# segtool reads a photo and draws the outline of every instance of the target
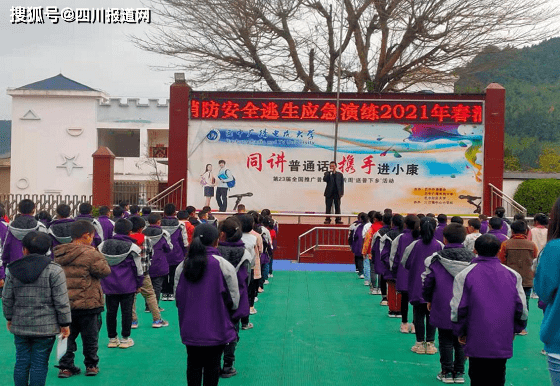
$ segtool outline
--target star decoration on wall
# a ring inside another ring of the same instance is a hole
[[[78,159],[79,154],[76,155],[72,157],[62,154],[62,155],[64,162],[60,165],[57,166],[57,168],[65,168],[67,172],[68,177],[72,174],[73,169],[78,168],[84,168],[76,163],[77,157]]]

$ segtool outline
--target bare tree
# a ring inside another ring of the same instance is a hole
[[[521,46],[553,36],[557,31],[553,26],[558,14],[552,0],[289,0],[151,0],[154,14],[154,30],[145,37],[133,37],[136,44],[146,50],[175,58],[175,66],[186,71],[189,83],[194,86],[209,85],[223,89],[252,89],[261,87],[263,81],[271,91],[331,91],[335,89],[338,71],[338,59],[341,54],[341,80],[345,91],[370,92],[403,91],[418,83],[447,83],[452,78],[454,69],[461,66],[486,46]]]

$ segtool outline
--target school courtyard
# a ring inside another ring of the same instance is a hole
[[[296,264],[286,261],[276,261],[274,274],[255,306],[259,313],[251,317],[254,329],[240,332],[235,365],[239,375],[219,381],[221,385],[231,386],[304,385],[383,385],[400,386],[441,384],[435,379],[439,369],[439,355],[418,355],[409,351],[415,341],[414,335],[399,333],[400,319],[387,318],[387,307],[379,306],[380,296],[368,294],[368,290],[358,278],[352,265]],[[151,315],[143,312],[143,300],[137,302],[140,325],[132,334],[136,346],[126,350],[107,348],[106,325],[102,327],[100,334],[100,374],[95,377],[86,377],[82,374],[68,379],[58,379],[54,349],[51,359],[47,385],[104,385],[137,386],[186,385],[186,350],[179,337],[177,314],[173,302],[162,302],[163,317],[170,322],[169,328],[151,329]],[[542,346],[538,334],[542,316],[535,299],[531,298],[528,335],[515,337],[514,358],[507,362],[507,385],[524,386],[550,385],[545,356],[541,355]],[[0,385],[11,385],[15,353],[12,335],[4,327],[0,331]],[[81,341],[78,339],[77,365],[84,369],[81,352]],[[412,321],[412,307],[409,316]]]

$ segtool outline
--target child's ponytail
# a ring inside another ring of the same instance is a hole
[[[188,253],[184,263],[184,275],[187,280],[191,282],[197,282],[202,278],[205,272],[208,262],[206,254],[206,247],[212,245],[218,238],[219,234],[217,229],[213,226],[209,224],[201,224],[196,227],[193,235],[193,239],[189,247]]]
[[[422,239],[422,242],[427,245],[433,240],[435,233],[436,223],[435,219],[434,219],[430,217],[425,217],[421,220],[420,225],[420,235]]]

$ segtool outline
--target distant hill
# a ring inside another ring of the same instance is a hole
[[[11,121],[7,120],[0,120],[0,158],[9,158],[11,150]]]
[[[457,70],[459,78],[455,85],[456,92],[482,92],[488,84],[494,82],[499,83],[506,88],[506,155],[518,158],[523,169],[538,168],[538,160],[543,148],[553,148],[560,149],[560,38],[554,38],[536,45],[519,49],[508,48],[501,50],[495,47],[488,47],[463,68]]]

